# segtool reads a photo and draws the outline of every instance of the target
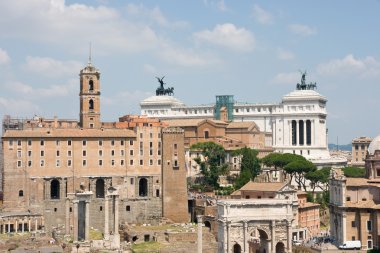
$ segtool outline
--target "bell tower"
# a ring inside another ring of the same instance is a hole
[[[81,70],[79,75],[80,77],[80,126],[83,128],[101,128],[100,115],[100,74],[99,70],[92,66],[91,59],[91,52],[90,52],[88,64],[85,68]]]

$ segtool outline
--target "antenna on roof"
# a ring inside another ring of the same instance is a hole
[[[92,62],[91,56],[92,52],[91,51],[91,42],[89,42],[89,52],[88,65],[91,66],[91,60]]]

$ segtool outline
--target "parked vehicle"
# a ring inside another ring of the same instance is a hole
[[[299,246],[303,243],[302,242],[297,240],[293,240],[293,245],[295,246]]]
[[[345,241],[341,246],[340,244],[339,249],[354,249],[358,250],[361,249],[361,242],[358,240],[354,241]]]

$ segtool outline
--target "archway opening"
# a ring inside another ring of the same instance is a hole
[[[148,190],[148,183],[146,178],[141,178],[139,181],[139,195],[140,197],[144,197],[147,196]]]
[[[89,110],[93,110],[94,108],[94,102],[91,98],[89,101]]]
[[[211,223],[209,221],[205,221],[205,223],[204,221],[205,227],[209,228],[209,231],[211,231]]]
[[[94,89],[94,85],[93,80],[90,80],[89,83],[89,91],[93,91]]]
[[[51,199],[59,199],[60,197],[60,184],[58,180],[56,179],[55,179],[51,181],[50,190],[50,195]]]
[[[236,253],[241,253],[241,247],[238,243],[234,243],[236,244],[233,246],[233,252]]]
[[[278,253],[285,253],[285,246],[283,242],[279,242],[276,244],[276,248],[275,252]]]
[[[105,196],[105,183],[103,179],[98,179],[96,182],[96,197],[99,198],[104,198]]]
[[[268,244],[270,243],[268,239],[269,238],[267,233],[263,230],[259,229],[257,229],[250,234],[252,238],[252,239],[249,243],[249,252],[262,253],[270,252],[268,250]]]

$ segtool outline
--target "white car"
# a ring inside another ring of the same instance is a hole
[[[293,245],[298,246],[299,246],[303,243],[302,242],[297,240],[293,240]]]

